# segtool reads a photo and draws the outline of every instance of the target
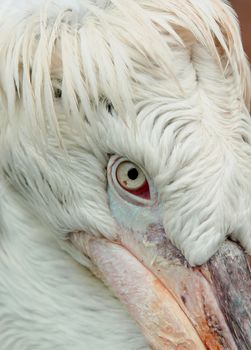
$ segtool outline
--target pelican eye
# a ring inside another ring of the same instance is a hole
[[[116,165],[116,169],[115,171],[117,183],[122,187],[123,191],[124,190],[132,194],[132,195],[140,197],[146,199],[150,199],[150,195],[149,186],[147,179],[142,169],[133,163],[129,161],[124,160]]]

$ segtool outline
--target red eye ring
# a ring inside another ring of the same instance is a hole
[[[149,186],[147,181],[145,181],[145,182],[139,189],[135,190],[126,190],[130,193],[136,196],[146,199],[150,199],[150,193]]]

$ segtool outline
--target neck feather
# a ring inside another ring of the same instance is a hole
[[[3,190],[0,203],[0,307],[1,321],[0,342],[2,350],[24,350],[32,348],[43,350],[57,348],[71,350],[89,349],[98,350],[102,349],[139,350],[147,349],[143,339],[138,329],[118,300],[114,297],[104,285],[60,248],[53,236],[46,228],[40,227],[36,219],[32,217],[22,205],[15,200],[15,196],[7,190]]]

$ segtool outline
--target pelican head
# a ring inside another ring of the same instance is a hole
[[[247,255],[251,253],[251,162],[250,75],[249,66],[243,50],[237,20],[229,4],[219,0],[177,0],[45,1],[20,1],[17,6],[12,0],[4,0],[0,7],[0,93],[1,97],[0,136],[1,157],[0,166],[4,201],[15,205],[15,214],[2,202],[2,231],[12,224],[13,232],[19,230],[24,219],[15,224],[15,218],[22,212],[29,225],[46,233],[61,252],[90,270],[105,283],[126,307],[152,349],[221,350],[248,350],[251,346],[250,262]],[[38,255],[36,262],[44,260]],[[4,350],[14,349],[6,345]]]

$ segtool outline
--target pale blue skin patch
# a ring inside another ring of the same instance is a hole
[[[146,232],[149,226],[149,225],[161,223],[162,219],[161,210],[160,206],[154,201],[149,201],[149,205],[138,205],[128,201],[124,200],[117,192],[115,188],[109,184],[108,187],[108,198],[111,211],[114,218],[119,224],[129,230],[136,231]]]

